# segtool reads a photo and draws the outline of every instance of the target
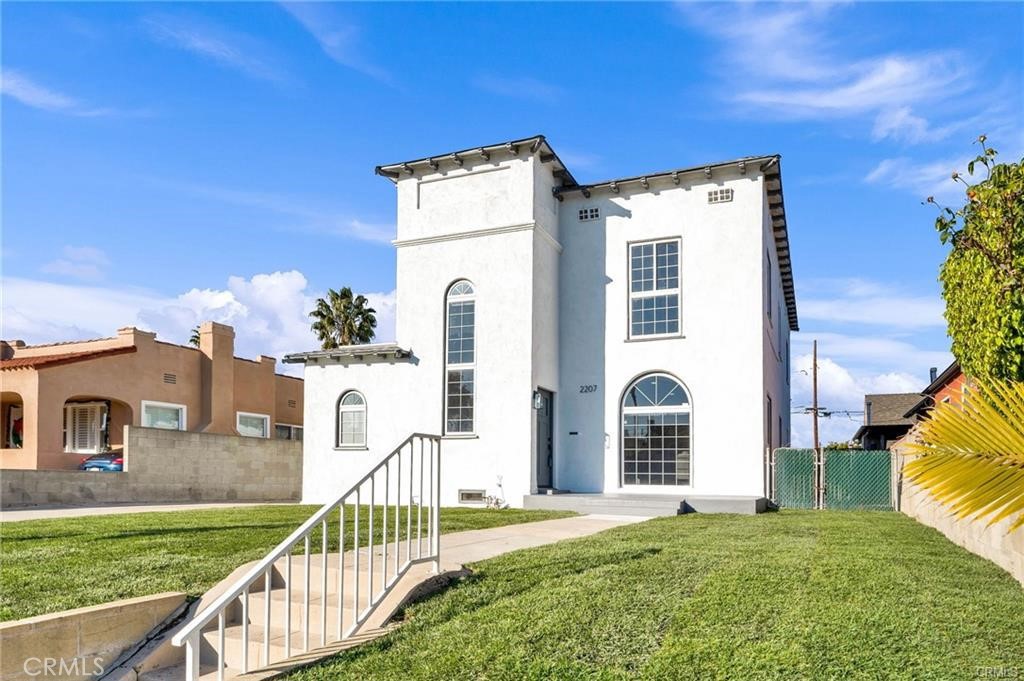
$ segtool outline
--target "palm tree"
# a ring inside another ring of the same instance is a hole
[[[198,348],[200,345],[200,327],[201,326],[197,325],[192,328],[190,336],[188,342],[191,346]]]
[[[319,298],[316,302],[316,308],[308,315],[315,320],[311,326],[321,343],[323,349],[333,349],[344,346],[369,343],[374,339],[376,323],[375,309],[368,307],[368,300],[362,295],[354,295],[350,287],[342,287],[339,292],[329,288],[326,298]]]
[[[921,486],[940,502],[949,505],[957,518],[989,516],[989,525],[1016,515],[1009,531],[1024,527],[1024,384],[990,379],[973,385],[961,404],[937,403],[928,418],[917,427],[917,441],[907,445],[907,449],[917,457],[904,464],[904,473],[913,482]]]

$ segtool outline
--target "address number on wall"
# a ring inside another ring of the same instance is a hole
[[[592,393],[596,392],[598,387],[597,384],[590,384],[586,385],[579,385],[579,391],[581,394],[586,393]]]

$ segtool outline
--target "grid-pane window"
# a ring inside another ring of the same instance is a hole
[[[468,434],[474,432],[475,401],[475,292],[471,283],[464,280],[452,285],[447,295],[446,316],[445,432],[453,434]]]
[[[678,334],[680,329],[680,242],[676,239],[630,245],[630,337],[636,337]]]
[[[367,439],[366,414],[366,401],[360,393],[355,391],[349,391],[342,395],[339,401],[338,414],[338,428],[337,447],[365,447]]]
[[[648,375],[634,382],[626,391],[622,409],[622,485],[689,485],[691,476],[691,418],[689,398],[683,386],[669,376],[661,375]]]

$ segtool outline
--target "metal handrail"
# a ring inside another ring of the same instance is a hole
[[[291,656],[291,635],[292,551],[299,542],[304,543],[303,582],[302,650],[309,649],[310,599],[310,535],[319,525],[322,531],[321,598],[321,645],[326,644],[327,572],[327,536],[329,515],[339,509],[339,576],[336,584],[338,609],[337,639],[342,640],[356,633],[373,613],[400,578],[413,564],[432,561],[436,572],[440,567],[439,518],[440,514],[440,435],[413,433],[374,466],[345,492],[317,511],[171,638],[175,646],[186,646],[186,681],[197,681],[199,674],[199,642],[204,628],[216,618],[218,625],[218,678],[223,679],[225,610],[238,599],[242,599],[243,622],[241,664],[243,674],[248,671],[249,614],[248,601],[251,587],[262,578],[264,582],[264,633],[263,666],[269,664],[270,589],[271,573],[277,561],[286,557],[285,592],[285,659]],[[354,576],[352,626],[343,630],[345,502],[354,495],[356,503],[353,521]],[[368,481],[370,485],[367,551],[369,567],[365,609],[360,611],[359,546],[359,510],[362,488]],[[384,514],[380,535],[384,555],[380,589],[374,594],[373,548],[374,544],[374,507],[376,499],[375,477],[382,469],[385,473]],[[395,569],[393,576],[388,578],[388,530],[387,513],[389,493],[390,464],[394,459],[397,463],[394,533]],[[406,554],[405,563],[401,562],[401,545],[398,519],[402,495],[402,455],[408,447],[409,453]],[[424,460],[424,442],[429,442],[430,494],[427,529],[428,551],[422,552],[423,478],[426,474]],[[411,543],[416,441],[419,441],[419,480],[420,494],[415,505],[417,516],[417,556],[413,558]]]

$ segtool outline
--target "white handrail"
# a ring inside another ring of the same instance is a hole
[[[345,492],[316,512],[180,630],[172,639],[174,646],[186,646],[186,680],[196,681],[199,675],[200,659],[200,638],[205,627],[216,619],[218,623],[217,651],[218,676],[223,675],[225,652],[224,633],[226,610],[240,597],[245,599],[242,608],[246,621],[242,628],[242,668],[249,669],[248,651],[250,626],[248,622],[250,587],[260,579],[264,580],[264,638],[261,662],[264,666],[270,663],[269,644],[271,571],[278,560],[285,558],[284,640],[285,658],[291,655],[292,551],[299,542],[303,543],[303,588],[301,619],[301,648],[309,649],[310,605],[310,536],[319,525],[323,534],[320,588],[320,643],[327,641],[326,611],[329,601],[327,573],[327,533],[330,514],[339,507],[339,573],[337,582],[338,640],[350,637],[364,624],[403,574],[415,563],[432,561],[436,572],[440,566],[439,518],[440,512],[440,436],[414,432],[372,468]],[[355,571],[353,575],[351,627],[343,627],[345,586],[344,564],[344,507],[353,495],[356,503],[353,521],[353,542]],[[365,608],[360,608],[359,575],[359,546],[361,489],[369,481],[368,573]],[[404,563],[400,559],[399,518],[403,487],[401,458],[408,448],[407,544],[411,544],[412,523],[411,518],[415,499],[417,518],[417,556],[408,551]],[[374,531],[375,475],[384,470],[384,518],[381,529],[382,556],[381,583],[375,590],[373,563]],[[392,459],[397,461],[394,537],[395,563],[394,576],[388,580],[388,506]],[[429,472],[428,551],[422,552],[423,478],[427,475],[423,458],[425,441],[430,443]],[[417,472],[420,494],[417,499],[412,496]],[[416,443],[419,442],[419,467],[415,463]]]

